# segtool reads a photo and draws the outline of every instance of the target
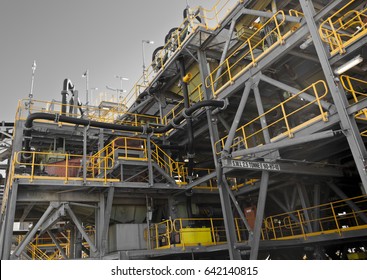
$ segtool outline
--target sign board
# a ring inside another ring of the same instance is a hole
[[[262,170],[269,171],[281,171],[281,169],[280,165],[276,163],[262,162],[251,161],[237,160],[226,159],[224,160],[223,161],[223,167],[234,168],[244,169],[251,170],[259,170],[264,171]]]

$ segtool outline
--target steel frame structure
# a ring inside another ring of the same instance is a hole
[[[365,96],[351,102],[347,91],[333,70],[357,55],[367,58],[367,54],[363,49],[367,41],[364,1],[332,1],[324,7],[318,0],[280,1],[258,1],[242,0],[233,2],[227,14],[221,15],[227,1],[218,1],[212,11],[199,7],[184,21],[183,25],[167,35],[165,44],[153,57],[153,64],[145,70],[142,84],[137,83],[122,104],[105,103],[99,107],[71,105],[68,121],[59,121],[68,113],[50,110],[48,120],[34,120],[30,127],[28,118],[41,110],[28,102],[25,117],[18,111],[14,128],[12,150],[1,214],[0,259],[32,258],[26,247],[45,233],[52,240],[43,253],[61,258],[126,259],[180,257],[189,258],[191,254],[223,258],[236,259],[260,259],[266,257],[289,259],[309,256],[309,247],[317,258],[325,258],[341,249],[363,247],[367,239],[366,205],[363,199],[367,192],[366,147],[361,132],[366,126],[363,117],[356,117],[367,105]],[[144,248],[128,249],[111,249],[111,224],[146,224],[145,237],[147,243]],[[320,28],[326,28],[341,40],[330,19],[345,14],[350,23],[342,32],[362,32],[356,38],[344,44],[341,55],[329,50],[330,46],[322,39]],[[206,226],[212,240],[204,246],[198,237],[191,244],[185,231]],[[350,68],[347,75],[361,81],[367,81],[364,65]],[[13,232],[13,223],[29,221],[33,226],[23,232]],[[250,221],[245,209],[256,206],[256,217]],[[328,224],[323,223],[325,205],[329,203],[331,207],[327,209]],[[359,15],[358,20],[349,20],[350,12]],[[25,235],[23,239],[14,242],[15,234]],[[69,236],[66,248],[60,236]],[[287,213],[283,220],[276,220],[277,215],[282,217],[280,213]],[[342,221],[340,215],[354,215]],[[292,254],[287,250],[291,247],[298,247]],[[86,230],[86,225],[93,227],[92,233]],[[213,19],[207,14],[215,10]],[[134,211],[130,218],[125,212]],[[54,104],[62,109],[65,104]],[[301,230],[300,235],[292,231]],[[73,156],[77,163],[72,165]]]

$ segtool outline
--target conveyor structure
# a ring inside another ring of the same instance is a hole
[[[2,259],[232,259],[347,259],[366,258],[367,224],[367,176],[366,172],[367,100],[367,6],[364,0],[280,0],[218,0],[212,8],[197,7],[185,9],[183,24],[169,30],[160,47],[153,52],[152,62],[124,99],[117,102],[105,100],[98,106],[83,105],[73,84],[66,78],[59,101],[20,100],[12,130],[3,123],[0,131],[2,139],[12,137],[12,142],[5,141],[2,159],[8,158],[8,164],[2,166],[7,172],[1,210],[0,254]]]

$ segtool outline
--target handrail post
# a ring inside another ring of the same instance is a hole
[[[306,240],[306,236],[303,225],[302,218],[300,214],[300,212],[301,211],[297,210],[297,214],[298,214],[299,221],[301,228],[302,233],[305,240]]]
[[[294,137],[293,136],[293,135],[290,128],[288,121],[286,111],[285,113],[284,103],[282,103],[284,102],[280,103],[283,115],[287,130],[288,136],[290,138]]]
[[[338,222],[335,212],[333,205],[333,203],[330,203],[331,209],[333,214],[334,220],[339,234],[341,237],[341,232]]]
[[[215,235],[214,228],[213,220],[214,219],[210,218],[211,227],[211,231],[214,245],[218,244],[217,243]]]

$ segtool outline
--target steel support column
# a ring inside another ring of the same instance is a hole
[[[365,161],[367,157],[367,152],[358,130],[354,117],[349,115],[346,109],[348,102],[345,93],[341,86],[339,79],[335,77],[331,68],[325,48],[318,32],[318,27],[314,20],[315,10],[312,1],[308,0],[299,0],[305,17],[308,28],[313,40],[316,51],[318,56],[329,88],[338,114],[340,118],[340,124],[345,133],[348,142],[356,165],[363,185],[364,192],[367,193],[367,175],[365,167]]]
[[[313,204],[315,208],[313,208],[313,218],[312,218],[314,221],[312,226],[314,231],[316,232],[320,230],[320,225],[318,221],[319,221],[320,217],[320,207],[316,207],[321,204],[320,199],[321,199],[320,195],[321,196],[320,186],[319,184],[315,184],[313,192],[314,192]]]
[[[47,230],[47,232],[51,238],[54,244],[56,245],[57,249],[58,249],[65,260],[68,259],[68,258],[64,250],[61,246],[60,244],[53,233],[49,230]]]
[[[109,226],[112,208],[113,203],[114,191],[115,188],[114,187],[110,187],[108,191],[106,206],[105,211],[103,227],[102,234],[102,241],[101,252],[101,256],[104,256],[107,250],[108,244],[108,236]]]
[[[311,220],[308,209],[310,206],[310,204],[307,192],[304,185],[301,183],[297,183],[297,188],[303,211],[303,213],[307,222],[307,224],[306,222],[308,232],[312,232],[312,229],[310,221],[312,221]]]
[[[10,258],[10,254],[11,250],[13,234],[13,227],[15,215],[16,205],[18,190],[18,183],[14,181],[11,189],[10,192],[6,209],[6,213],[4,219],[5,219],[3,223],[2,227],[4,227],[4,231],[2,243],[2,254],[1,259],[2,259],[6,260]]]
[[[208,108],[206,108],[206,113],[208,124],[212,149],[213,156],[213,160],[216,168],[219,192],[225,228],[230,259],[241,259],[241,255],[239,251],[234,247],[236,240],[236,233],[234,221],[229,195],[225,187],[224,188],[222,182],[222,177],[223,171],[221,166],[217,159],[215,143],[219,140],[219,136],[218,129],[216,125],[216,121],[212,114],[211,110]],[[213,94],[210,89],[206,87],[204,82],[206,78],[209,74],[208,64],[205,53],[199,50],[198,55],[199,65],[201,78],[203,82],[203,87],[205,101],[211,99]]]
[[[258,256],[259,245],[261,237],[261,230],[262,226],[266,202],[269,179],[270,175],[268,171],[262,171],[259,194],[258,199],[254,229],[253,239],[251,242],[250,260],[257,260]],[[254,88],[254,94],[256,102],[258,113],[260,117],[264,114],[264,110],[260,94],[258,87],[258,81],[257,81]],[[262,129],[265,142],[265,145],[270,143],[270,137],[265,117],[263,115],[260,119]],[[270,155],[270,158],[273,158],[279,155],[279,151],[276,151]]]

